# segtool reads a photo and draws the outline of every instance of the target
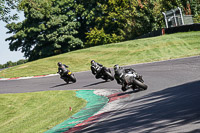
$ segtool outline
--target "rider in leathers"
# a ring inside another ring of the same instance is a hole
[[[91,68],[92,74],[94,74],[97,79],[101,77],[100,74],[100,72],[101,70],[98,71],[97,68],[99,67],[103,67],[103,65],[98,63],[93,60],[91,62]]]
[[[125,69],[121,67],[118,65],[114,65],[114,69],[115,73],[114,77],[116,80],[118,84],[122,85],[122,91],[126,91],[128,88],[128,87],[124,79],[123,79],[125,74],[128,73],[136,73],[136,78],[141,79],[139,80],[143,82],[142,76],[138,74],[137,74],[135,70],[131,68]]]
[[[64,64],[63,64],[60,62],[57,63],[58,67],[58,72],[56,73],[59,73],[62,79],[65,75],[66,73],[66,76],[69,71],[69,70],[65,68],[68,68],[68,66]]]

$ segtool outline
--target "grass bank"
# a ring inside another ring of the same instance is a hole
[[[36,133],[43,132],[51,128],[67,119],[72,115],[77,112],[86,105],[86,101],[82,99],[76,97],[76,95],[75,91],[47,91],[43,92],[22,93],[12,94],[0,94],[0,132],[3,133],[31,133],[29,132]],[[69,107],[72,107],[72,111],[69,110]]]
[[[17,66],[1,71],[0,72],[0,77],[6,78],[17,77],[32,76],[39,75],[52,74],[57,72],[57,62],[59,61],[68,65],[73,72],[84,71],[90,69],[90,61],[93,59],[104,65],[108,67],[113,67],[114,64],[125,65],[135,64],[140,63],[156,61],[171,59],[191,56],[200,55],[200,31],[195,32],[191,32],[179,33],[150,38],[134,40],[117,43],[106,45],[93,47],[85,49],[75,51],[59,55],[47,58],[42,59]]]

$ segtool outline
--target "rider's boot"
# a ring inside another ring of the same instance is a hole
[[[125,87],[122,86],[121,90],[124,91],[129,90],[127,89],[129,88]]]
[[[129,88],[129,86],[123,83],[122,86],[121,90],[124,91],[128,90]]]
[[[137,78],[142,82],[144,82],[143,78],[142,80],[142,75],[139,75],[138,73]]]
[[[98,79],[100,78],[99,74],[96,74],[95,78]]]

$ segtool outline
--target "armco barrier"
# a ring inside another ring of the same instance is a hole
[[[196,23],[196,24],[185,25],[174,27],[159,29],[155,31],[150,32],[139,37],[135,38],[136,39],[146,38],[150,37],[154,37],[159,36],[165,34],[171,34],[181,32],[197,31],[200,31],[200,23]]]
[[[137,39],[146,38],[150,37],[154,37],[162,35],[162,31],[164,31],[162,29],[158,29],[158,30],[150,32],[141,36],[136,38]]]
[[[166,34],[170,34],[180,32],[196,31],[200,31],[200,23],[195,23],[197,24],[185,25],[184,25],[176,27],[166,28],[165,31]]]

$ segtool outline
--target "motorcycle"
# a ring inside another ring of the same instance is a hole
[[[68,72],[64,73],[64,75],[60,77],[62,79],[68,84],[70,81],[74,83],[76,82],[76,79],[74,75],[71,71],[66,71]]]
[[[102,78],[104,80],[108,81],[110,78],[111,81],[115,79],[114,78],[111,73],[111,70],[108,68],[101,66],[96,66],[96,73],[98,73],[98,78]]]
[[[124,74],[122,79],[125,81],[123,81],[124,83],[122,85],[122,90],[125,91],[130,88],[134,89],[132,90],[134,91],[145,90],[149,87],[145,84],[144,83],[144,79],[143,81],[142,77],[138,77],[136,73],[137,72],[134,72],[130,73],[126,73]]]

